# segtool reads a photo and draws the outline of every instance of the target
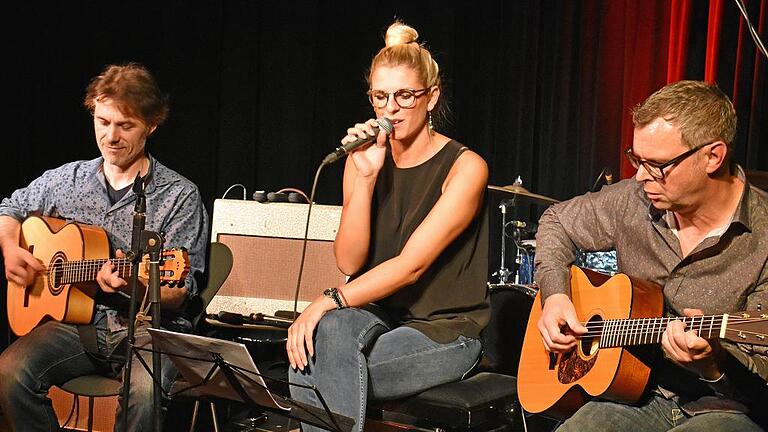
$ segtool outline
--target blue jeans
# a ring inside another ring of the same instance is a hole
[[[28,334],[18,339],[0,354],[0,411],[14,431],[40,431],[53,432],[59,430],[59,424],[47,394],[51,385],[60,385],[73,378],[84,375],[94,374],[116,377],[125,363],[125,354],[115,350],[128,331],[109,332],[106,327],[106,317],[102,314],[97,314],[96,328],[99,353],[93,355],[86,352],[80,340],[77,326],[50,321],[36,328]],[[134,357],[132,364],[128,419],[128,431],[152,431],[153,400],[151,395],[153,384],[152,379],[139,361]],[[163,387],[169,389],[177,373],[170,360],[163,355]],[[145,326],[136,326],[136,346],[150,348],[151,340]],[[151,352],[138,351],[151,368]],[[115,430],[120,429],[122,401],[116,419]]]
[[[714,432],[735,431],[743,432],[763,430],[746,415],[741,413],[723,412],[710,412],[690,416],[681,410],[677,403],[657,395],[653,395],[650,400],[640,406],[632,406],[606,401],[590,401],[580,409],[557,429],[558,432],[605,431],[637,432],[656,431],[672,431],[677,432],[692,431],[710,431]]]
[[[289,382],[316,387],[332,411],[352,418],[356,423],[355,430],[362,432],[365,418],[367,396],[378,399],[392,399],[412,395],[434,386],[458,380],[473,367],[481,351],[481,342],[461,336],[453,342],[442,344],[435,342],[417,330],[407,327],[394,327],[369,311],[355,308],[329,311],[319,322],[315,335],[315,354],[303,372],[291,369],[289,373]],[[291,385],[291,397],[317,407],[323,407],[313,391]],[[303,431],[316,431],[320,429],[304,424]]]

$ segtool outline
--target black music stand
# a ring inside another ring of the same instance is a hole
[[[148,328],[153,341],[152,347],[169,357],[189,385],[167,396],[171,397],[181,395],[196,397],[214,397],[243,402],[252,407],[264,409],[328,430],[338,432],[350,432],[354,426],[354,419],[331,412],[317,388],[291,383],[287,385],[312,389],[323,405],[322,409],[270,392],[265,383],[264,378],[277,381],[283,381],[261,375],[245,345],[226,340],[173,332],[161,329]]]

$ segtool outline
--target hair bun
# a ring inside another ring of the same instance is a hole
[[[390,47],[395,45],[406,44],[414,42],[418,39],[418,32],[411,27],[399,21],[396,21],[388,27],[385,37],[385,46]]]

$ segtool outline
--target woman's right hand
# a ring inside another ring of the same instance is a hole
[[[330,298],[324,296],[320,296],[307,307],[294,321],[288,329],[288,335],[286,343],[286,350],[290,366],[295,370],[303,370],[309,363],[309,359],[315,355],[313,338],[315,330],[320,320],[327,312],[336,308],[336,306]]]
[[[364,146],[355,150],[348,156],[352,158],[359,176],[365,177],[376,176],[383,165],[384,159],[386,154],[387,134],[383,130],[379,130],[376,141],[371,145]],[[375,119],[371,119],[363,123],[359,123],[347,130],[347,134],[341,141],[342,145],[352,142],[360,138],[364,138],[374,134],[375,130],[379,126]]]

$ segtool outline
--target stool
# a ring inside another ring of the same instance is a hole
[[[366,430],[400,430],[497,431],[524,431],[523,414],[516,397],[516,373],[528,315],[534,300],[520,287],[512,285],[490,290],[491,317],[481,336],[484,349],[479,367],[480,372],[460,381],[440,385],[413,396],[391,401],[369,401],[367,415]],[[554,428],[548,419],[530,418],[526,420],[532,420],[536,427],[528,430],[549,431]]]
[[[369,401],[366,429],[382,430],[419,430],[412,427],[434,430],[438,429],[456,431],[468,430],[483,431],[511,430],[512,425],[522,422],[521,412],[516,397],[516,378],[498,373],[482,372],[467,379],[438,386],[411,397],[389,401]]]
[[[116,396],[120,394],[122,389],[122,383],[116,379],[106,377],[98,375],[86,375],[71,379],[58,387],[67,392],[74,394],[76,398],[80,396],[88,397],[88,418],[87,431],[93,431],[93,414],[94,398]]]

